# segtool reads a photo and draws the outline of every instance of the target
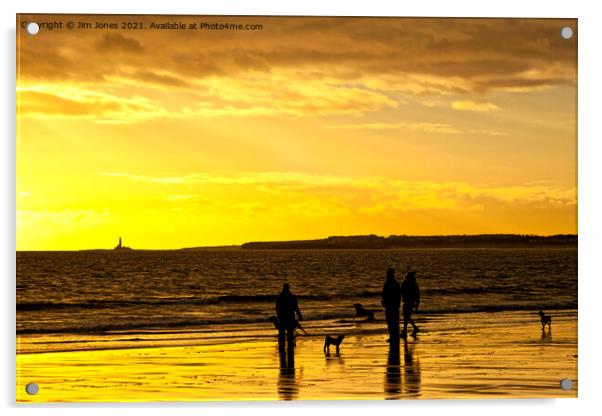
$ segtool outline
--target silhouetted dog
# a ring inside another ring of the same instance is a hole
[[[340,335],[335,338],[332,337],[328,335],[325,338],[324,348],[324,352],[325,354],[329,354],[329,349],[330,345],[335,345],[336,347],[336,352],[338,355],[340,346],[345,336],[344,335]]]
[[[545,315],[543,311],[539,311],[538,314],[541,318],[542,329],[545,328],[545,325],[549,325],[548,326],[551,330],[551,324],[552,318],[549,316]]]
[[[374,320],[374,311],[364,308],[361,304],[357,303],[355,305],[354,303],[355,311],[355,317],[367,317],[369,322]]]
[[[271,322],[272,322],[275,328],[278,329],[279,329],[279,321],[277,316],[271,316],[266,319]],[[306,334],[308,334],[297,320],[295,324],[295,329],[298,328]]]

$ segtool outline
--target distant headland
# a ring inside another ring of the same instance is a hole
[[[573,234],[546,236],[510,234],[453,235],[427,236],[392,235],[387,237],[372,235],[346,236],[332,236],[324,239],[268,242],[250,242],[241,245],[241,249],[381,249],[404,248],[526,248],[577,247],[578,236]]]
[[[203,251],[246,250],[313,249],[325,250],[332,249],[422,249],[489,248],[578,248],[578,234],[562,234],[546,236],[519,234],[489,234],[467,235],[435,235],[427,236],[391,235],[387,237],[371,234],[369,235],[343,236],[332,236],[321,239],[281,241],[248,242],[240,245],[207,246],[189,247],[177,249],[134,249],[123,245],[121,236],[117,245],[112,249],[87,249],[78,251]]]

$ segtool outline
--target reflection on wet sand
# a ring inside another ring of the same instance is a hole
[[[330,354],[332,353],[328,352],[325,355],[325,359],[327,367],[328,366],[330,366],[335,363],[343,367],[345,363],[345,361],[340,353]]]
[[[421,374],[419,360],[414,355],[415,343],[404,342],[404,359],[403,374],[400,363],[400,345],[396,343],[389,344],[389,351],[384,386],[385,399],[417,398],[420,394],[421,386]]]
[[[292,343],[285,354],[284,350],[279,349],[280,364],[278,382],[278,395],[280,400],[295,400],[298,398],[299,388],[296,377],[294,358],[294,348]]]
[[[385,399],[389,400],[394,399],[401,399],[401,380],[400,357],[400,347],[399,343],[391,343],[389,346],[389,351],[385,379],[384,387]]]
[[[421,384],[421,373],[419,359],[414,357],[414,352],[415,344],[406,342],[404,345],[404,398],[417,398],[420,396]]]
[[[154,401],[160,393],[162,401],[221,400],[346,400],[395,398],[406,399],[425,399],[528,398],[578,397],[577,310],[556,311],[552,339],[541,339],[541,326],[532,316],[532,311],[511,311],[492,314],[466,314],[460,326],[456,315],[439,315],[430,319],[428,331],[423,332],[419,341],[410,338],[407,347],[401,343],[403,358],[394,348],[388,361],[389,346],[384,332],[364,334],[360,345],[351,335],[344,343],[339,358],[331,350],[331,356],[325,359],[323,351],[324,340],[321,336],[300,338],[294,352],[294,372],[281,359],[275,337],[258,341],[254,340],[213,345],[140,347],[136,344],[144,341],[129,341],[129,348],[115,348],[31,354],[17,353],[17,400],[25,402],[101,401],[105,402]],[[25,385],[32,380],[43,386],[36,396],[27,395]],[[559,375],[573,380],[573,390],[565,391],[558,388]],[[21,336],[21,343],[35,342]],[[48,341],[57,341],[53,335],[47,335]],[[500,377],[500,366],[504,367],[504,377]]]
[[[278,395],[280,400],[297,400],[299,392],[299,388],[297,383],[295,369],[293,368],[281,368],[279,373],[278,384]]]

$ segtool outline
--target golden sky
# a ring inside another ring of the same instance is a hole
[[[126,22],[141,22],[147,30],[43,29],[33,37],[18,29],[17,130],[17,250],[111,248],[120,235],[133,248],[172,248],[243,243],[249,241],[320,238],[332,235],[389,234],[577,233],[577,210],[576,39],[566,40],[559,35],[563,25],[576,28],[576,20],[536,20],[348,18],[75,16],[20,15],[21,21]],[[149,24],[170,22],[262,24],[262,31],[150,30]]]

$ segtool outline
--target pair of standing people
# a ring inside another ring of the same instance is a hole
[[[413,337],[420,331],[411,317],[414,310],[418,310],[420,302],[420,293],[418,285],[416,281],[416,271],[409,271],[401,285],[395,277],[395,270],[390,267],[387,271],[386,281],[383,287],[381,303],[385,309],[385,314],[389,335],[389,342],[399,342],[399,338],[407,339],[407,328],[410,323],[413,328]],[[402,301],[403,301],[403,329],[400,335],[399,315]]]

